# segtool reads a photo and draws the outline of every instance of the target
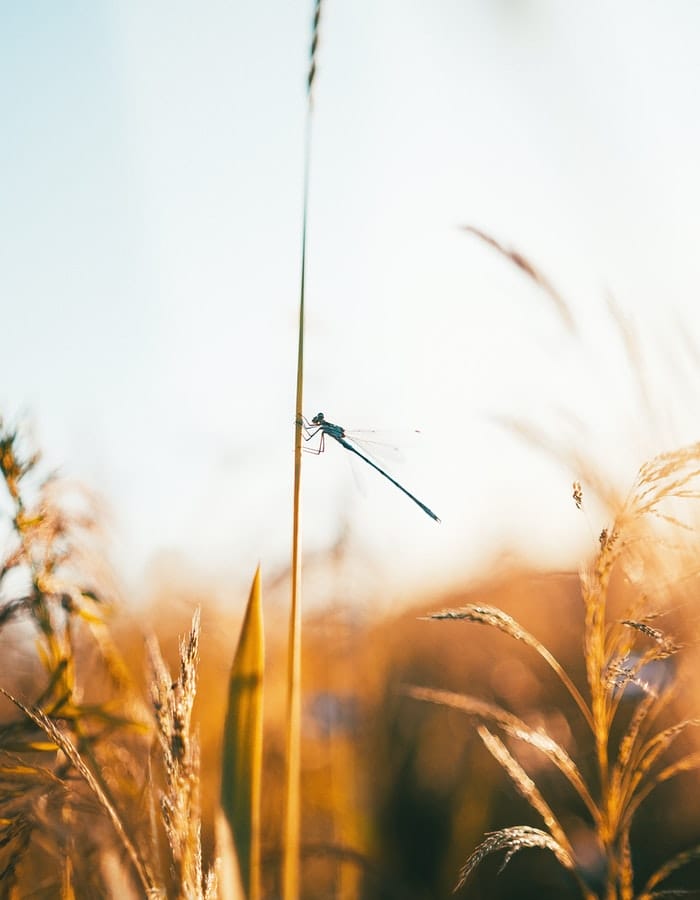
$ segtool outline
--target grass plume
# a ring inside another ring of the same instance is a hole
[[[157,641],[151,637],[147,645],[151,669],[151,698],[156,727],[156,735],[164,777],[164,787],[160,794],[160,811],[169,853],[169,868],[173,875],[177,896],[194,900],[210,900],[216,896],[216,877],[213,868],[203,875],[201,840],[201,815],[199,795],[200,775],[200,757],[199,744],[192,722],[192,712],[196,694],[197,668],[199,652],[200,612],[195,610],[189,634],[179,642],[179,672],[174,680],[162,656]]]
[[[576,325],[571,311],[565,300],[553,286],[547,277],[529,260],[519,252],[511,248],[506,247],[492,236],[476,227],[469,225],[461,226],[462,230],[475,236],[503,256],[513,264],[531,280],[551,299],[560,319],[569,333],[576,334]]]
[[[677,740],[700,723],[700,719],[691,716],[666,725],[655,724],[678,696],[679,679],[670,665],[682,648],[674,635],[654,624],[659,615],[648,599],[657,583],[646,588],[636,579],[632,598],[621,616],[614,614],[613,576],[619,571],[634,571],[628,566],[644,553],[648,569],[653,568],[653,552],[662,547],[667,555],[683,546],[670,540],[669,529],[691,530],[680,504],[699,498],[700,444],[661,455],[643,465],[625,502],[602,535],[593,563],[581,573],[581,593],[584,610],[583,651],[588,696],[584,696],[561,664],[543,644],[506,612],[484,603],[433,613],[429,619],[485,625],[525,645],[545,661],[566,689],[585,722],[596,764],[596,779],[585,778],[583,768],[542,726],[534,730],[507,709],[472,696],[418,686],[404,688],[409,697],[458,709],[477,721],[480,739],[544,823],[546,831],[527,827],[506,828],[489,837],[474,851],[460,873],[460,888],[487,854],[505,850],[505,865],[520,848],[539,847],[551,851],[560,863],[575,874],[584,898],[597,897],[577,859],[576,845],[529,774],[493,730],[499,731],[513,743],[535,747],[566,777],[586,809],[597,839],[606,877],[604,900],[632,900],[635,896],[650,898],[660,883],[698,856],[697,848],[681,851],[649,878],[640,895],[635,895],[634,847],[630,832],[641,803],[662,783],[700,766],[700,752],[689,752],[658,770],[657,764]],[[653,665],[664,665],[665,681],[660,686],[647,674]],[[575,506],[582,508],[583,494],[579,484],[574,491]]]

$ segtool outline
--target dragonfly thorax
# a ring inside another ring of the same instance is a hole
[[[326,419],[323,413],[319,412],[312,418],[312,424],[318,426],[318,430],[325,434],[335,438],[337,440],[344,440],[346,435],[343,427],[335,424]]]

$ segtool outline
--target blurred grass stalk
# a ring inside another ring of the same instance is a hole
[[[300,797],[301,649],[301,470],[303,431],[303,353],[304,349],[306,252],[313,96],[312,91],[316,68],[316,55],[321,6],[321,0],[315,0],[307,88],[307,106],[305,134],[302,238],[295,418],[292,560],[291,565],[291,599],[288,644],[286,759],[283,879],[283,900],[297,900],[299,892],[301,806]]]

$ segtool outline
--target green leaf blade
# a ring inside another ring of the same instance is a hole
[[[229,681],[229,698],[223,738],[221,807],[230,826],[239,863],[241,881],[248,900],[260,900],[260,800],[262,772],[264,654],[264,640],[260,577],[260,566],[254,578]]]

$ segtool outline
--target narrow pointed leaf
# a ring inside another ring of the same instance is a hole
[[[250,900],[260,900],[259,870],[260,864],[260,802],[262,758],[264,643],[259,566],[254,578],[238,645],[230,674],[228,707],[225,724],[223,744],[221,806],[230,826],[239,862],[241,880],[246,897]]]

